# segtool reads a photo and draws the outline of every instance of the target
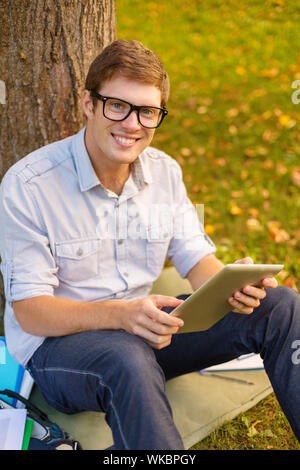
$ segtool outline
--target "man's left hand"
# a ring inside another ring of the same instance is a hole
[[[266,297],[265,287],[272,288],[276,288],[278,284],[277,280],[273,277],[262,278],[262,287],[258,287],[247,285],[240,291],[235,291],[232,297],[229,298],[228,301],[233,308],[232,311],[236,313],[251,314],[255,308],[259,306],[262,299]],[[247,257],[240,260],[238,260],[234,263],[241,264],[253,264],[253,260],[249,257]]]

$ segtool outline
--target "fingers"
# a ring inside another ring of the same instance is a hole
[[[257,287],[249,285],[246,285],[242,290],[245,295],[250,296],[260,300],[266,297],[266,293],[264,289],[264,288]]]
[[[133,330],[133,334],[139,336],[145,340],[152,348],[157,349],[161,349],[167,346],[171,343],[172,334],[163,335],[157,334],[142,326],[136,324]]]
[[[159,323],[170,326],[177,327],[183,326],[183,321],[178,317],[169,314],[160,310],[161,307],[169,306],[176,307],[184,301],[181,299],[177,299],[173,297],[163,296],[150,296],[149,298],[153,304],[147,308],[146,313],[149,317]]]
[[[238,313],[251,314],[255,308],[259,306],[259,300],[257,299],[249,299],[238,296],[239,301],[234,297],[229,298],[229,303],[235,308],[231,311]]]
[[[253,264],[253,259],[251,257],[247,257],[245,258],[244,258],[240,260],[235,261],[234,265],[235,264]]]
[[[266,295],[264,288],[267,287],[271,288],[275,288],[279,285],[275,277],[269,277],[263,279],[261,283],[263,287],[257,287],[249,285],[245,286],[241,291],[236,291],[233,296],[228,299],[229,303],[235,308],[231,311],[238,313],[244,313],[249,314],[253,312],[254,308],[257,308],[260,304],[260,300],[264,299]]]
[[[136,319],[136,323],[137,327],[141,327],[146,329],[156,334],[161,336],[173,334],[177,333],[179,327],[178,322],[171,324],[167,324],[163,322],[166,321],[165,317],[162,317],[160,322],[147,315],[139,315]],[[165,313],[164,311],[160,313]],[[182,320],[179,321],[183,323]],[[169,316],[168,314],[165,315]]]
[[[149,297],[158,308],[165,307],[176,307],[182,303],[183,303],[184,300],[169,296],[159,295],[152,295]]]
[[[267,295],[264,289],[253,286],[246,286],[241,290],[244,292],[238,291],[235,292],[232,297],[229,298],[229,302],[234,308],[234,312],[240,313],[249,314],[253,312],[254,308],[256,308],[260,305],[260,301]]]
[[[125,330],[144,339],[150,346],[156,349],[160,349],[169,345],[173,334],[177,333],[180,326],[183,326],[184,322],[179,317],[172,316],[167,313],[160,310],[161,306],[171,306],[175,307],[184,301],[173,297],[163,296],[157,296],[159,295],[135,300],[129,302],[130,310],[126,322]]]

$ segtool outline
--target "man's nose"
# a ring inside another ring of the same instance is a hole
[[[139,122],[137,112],[136,110],[133,110],[125,120],[121,121],[122,127],[126,128],[127,129],[138,129],[142,126],[141,125]]]

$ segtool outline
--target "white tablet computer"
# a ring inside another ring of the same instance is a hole
[[[261,280],[266,277],[272,277],[277,274],[283,269],[283,265],[255,264],[227,264],[216,274],[207,281],[184,301],[184,302],[172,311],[170,315],[176,315],[184,320],[184,326],[179,329],[177,333],[200,331],[208,329],[234,308],[228,303],[228,300],[236,290],[240,290],[247,285],[259,285]]]

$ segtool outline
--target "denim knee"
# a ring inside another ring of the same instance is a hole
[[[123,378],[129,384],[132,380],[135,384],[145,381],[146,383],[154,377],[157,376],[164,382],[165,379],[164,374],[156,359],[153,349],[140,337],[124,332],[118,331],[112,336],[116,339],[110,342],[109,348],[106,350],[108,367],[106,367],[105,376],[105,381],[115,381],[117,376],[119,381]]]
[[[272,298],[276,299],[278,301],[284,300],[288,302],[296,300],[300,298],[298,293],[293,289],[287,286],[278,286],[278,287],[274,289],[270,288],[266,288],[267,293],[272,293]]]
[[[259,338],[259,342],[262,347],[260,351],[263,358],[269,363],[270,361],[275,364],[274,355],[279,354],[282,356],[290,355],[294,343],[296,339],[300,339],[300,296],[296,291],[286,286],[279,286],[274,289],[266,289],[267,294],[265,298],[261,303],[261,307],[257,308],[257,319],[252,326],[252,333],[254,337]],[[269,353],[265,357],[267,349]]]
[[[288,323],[292,321],[299,325],[300,325],[300,295],[293,289],[289,287],[285,286],[279,286],[274,289],[266,289],[267,295],[264,300],[269,311],[269,313],[276,312],[276,317],[277,321],[281,322]]]

